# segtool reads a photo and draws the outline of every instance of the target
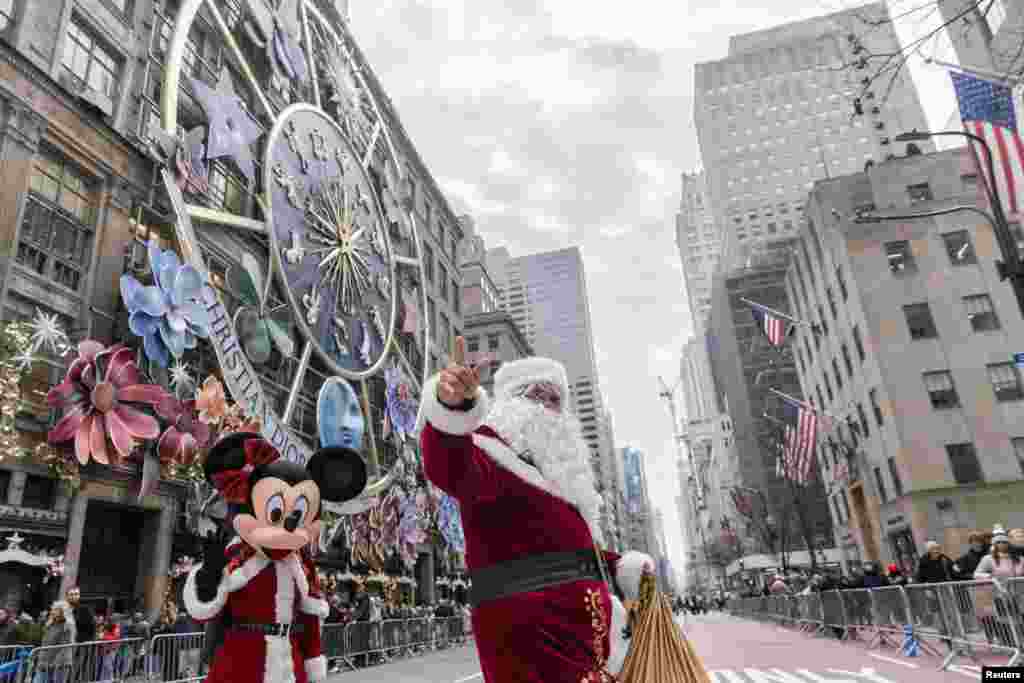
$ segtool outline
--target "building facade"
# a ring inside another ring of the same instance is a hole
[[[703,172],[681,174],[682,193],[680,209],[676,217],[676,243],[679,253],[692,323],[695,329],[704,328],[711,307],[711,291],[713,274],[718,264],[721,248],[719,229],[715,219]]]
[[[794,237],[800,228],[806,195],[815,180],[862,169],[866,161],[886,159],[893,146],[891,135],[906,130],[928,128],[913,82],[905,72],[897,78],[891,92],[865,94],[859,103],[865,70],[842,66],[856,63],[859,55],[898,53],[899,42],[883,3],[875,3],[837,13],[732,37],[726,58],[695,65],[695,119],[708,192],[722,242],[722,263],[727,269],[745,264],[751,244]],[[868,32],[862,29],[871,19],[878,21]]]
[[[766,244],[763,251],[755,255],[749,266],[716,275],[711,316],[709,352],[716,385],[728,400],[728,411],[736,453],[735,484],[761,493],[779,527],[775,533],[782,534],[781,520],[786,514],[793,493],[789,483],[776,475],[781,408],[770,387],[799,399],[802,395],[791,343],[779,349],[771,346],[754,320],[750,306],[741,299],[746,298],[784,313],[792,311],[785,280],[796,238]],[[791,524],[786,535],[791,549],[804,543],[804,538],[809,535],[816,546],[823,547],[832,543],[830,519],[820,482],[801,495],[811,529],[807,533]]]
[[[786,284],[798,315],[821,325],[822,335],[800,337],[796,345],[803,395],[838,418],[837,431],[827,434],[819,453],[823,477],[829,484],[830,507],[839,538],[850,559],[870,559],[912,566],[928,539],[938,540],[951,557],[960,553],[971,530],[1022,526],[1024,518],[1016,501],[1024,494],[1024,383],[1013,361],[1024,327],[1016,297],[995,271],[1001,253],[991,226],[971,212],[938,217],[862,224],[852,221],[857,212],[883,216],[930,211],[960,205],[987,206],[973,158],[964,147],[934,154],[908,156],[877,165],[866,172],[817,183],[807,204],[808,221]]]
[[[126,270],[141,276],[146,258],[140,240],[172,236],[170,207],[150,155],[153,127],[159,125],[162,76],[179,5],[175,0],[78,0],[58,3],[15,0],[0,4],[0,212],[7,248],[0,256],[0,307],[5,321],[29,319],[38,310],[57,317],[74,341],[90,338],[106,344],[134,338],[128,333],[117,281]],[[152,617],[162,600],[172,557],[197,552],[185,520],[190,486],[177,480],[164,481],[149,495],[138,501],[138,465],[85,466],[79,491],[68,493],[42,465],[7,459],[0,466],[0,536],[17,533],[23,548],[64,552],[64,579],[50,584],[50,593],[78,584],[85,600],[115,599],[118,606],[144,606]],[[408,166],[412,202],[422,226],[428,283],[406,283],[407,287],[428,287],[433,345],[430,359],[423,358],[413,338],[398,340],[414,369],[429,361],[437,368],[451,336],[462,331],[455,252],[462,235],[460,226],[412,144],[373,73],[365,73],[390,122],[397,147]],[[184,75],[213,87],[232,74],[227,45],[203,12],[190,31],[182,67]],[[252,185],[233,163],[217,160],[209,165],[209,192],[197,200],[208,208],[257,216]],[[37,396],[63,376],[65,361],[49,358],[37,363],[17,425],[28,444],[42,439],[55,417]],[[208,257],[214,276],[223,276],[237,252],[237,239],[206,225],[210,236]],[[0,581],[5,587],[39,583],[39,568],[5,563]],[[291,422],[297,432],[312,437],[314,395],[304,392]],[[289,363],[283,359],[260,374],[268,393],[287,391]],[[187,78],[181,83],[182,125],[204,123]],[[45,608],[45,598],[20,591],[4,591],[5,606],[16,610]],[[244,43],[241,3],[225,0],[218,3],[229,29]],[[379,433],[383,403],[383,383],[371,383],[371,413],[366,420]],[[212,351],[200,349],[189,360],[197,371],[218,371]],[[322,1],[319,7],[337,22],[345,4]]]
[[[644,453],[635,447],[625,446],[619,452],[622,464],[622,487],[626,508],[626,524],[622,530],[623,544],[626,549],[652,554],[657,550],[654,546],[654,521],[648,493]]]

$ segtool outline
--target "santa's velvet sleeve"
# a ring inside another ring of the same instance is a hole
[[[472,437],[474,430],[480,427],[488,409],[487,393],[479,389],[476,399],[459,409],[453,409],[442,404],[436,395],[438,377],[434,376],[423,387],[418,423],[425,476],[436,486],[460,501],[493,499],[497,497],[499,479],[496,464],[476,447]]]
[[[195,621],[204,622],[212,620],[220,614],[227,602],[228,595],[235,589],[233,577],[223,570],[238,554],[242,545],[235,541],[225,548],[223,562],[212,564],[205,562],[194,568],[188,575],[183,591],[183,601],[187,612]]]
[[[318,683],[327,677],[327,662],[322,650],[322,625],[330,611],[329,604],[323,596],[319,585],[314,578],[301,599],[296,622],[302,625],[302,632],[299,636],[299,647],[304,663],[305,672],[310,683]],[[315,576],[315,568],[310,567],[309,576]],[[311,560],[304,560],[307,564],[312,565]]]

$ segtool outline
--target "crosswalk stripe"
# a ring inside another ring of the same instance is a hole
[[[879,660],[897,664],[908,668],[917,669],[918,665],[916,664],[893,658],[878,654],[873,652],[869,652],[868,655],[873,658]]]
[[[728,669],[724,669],[722,670],[717,670],[710,672],[722,683],[746,683],[738,673]]]

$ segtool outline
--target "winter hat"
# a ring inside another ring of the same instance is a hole
[[[559,387],[562,399],[565,402],[569,397],[569,388],[567,374],[563,364],[551,359],[539,357],[532,357],[503,364],[494,377],[495,396],[496,400],[506,400],[513,397],[517,389],[526,385],[544,382],[551,383]]]
[[[1009,538],[1004,528],[1000,525],[996,525],[993,529],[992,534],[993,534],[992,541],[993,544],[998,543],[1009,543]]]
[[[894,564],[889,564],[887,568],[887,573],[892,574],[896,573],[900,570],[899,569],[898,565]]]

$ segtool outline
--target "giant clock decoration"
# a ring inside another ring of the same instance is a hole
[[[396,362],[421,384],[426,379],[429,329],[416,329],[414,335],[424,372],[415,373],[395,342],[401,319],[427,321],[410,309],[427,310],[421,244],[405,168],[393,141],[388,111],[381,107],[367,79],[370,71],[346,26],[330,18],[313,0],[244,0],[241,12],[221,0],[182,0],[166,55],[161,101],[161,130],[156,136],[165,158],[164,182],[176,213],[176,230],[184,257],[207,278],[202,300],[211,313],[211,339],[232,397],[262,419],[264,433],[290,460],[305,461],[311,448],[290,426],[314,355],[329,375],[362,381]],[[272,399],[266,373],[256,371],[274,351],[294,368],[282,410]],[[195,67],[189,36],[196,28],[215,39],[221,51],[216,75]],[[246,190],[230,202],[224,200],[223,168],[214,173],[213,164],[231,170]],[[213,252],[230,261],[224,283],[211,280],[208,259]],[[412,290],[415,300],[402,299]]]

